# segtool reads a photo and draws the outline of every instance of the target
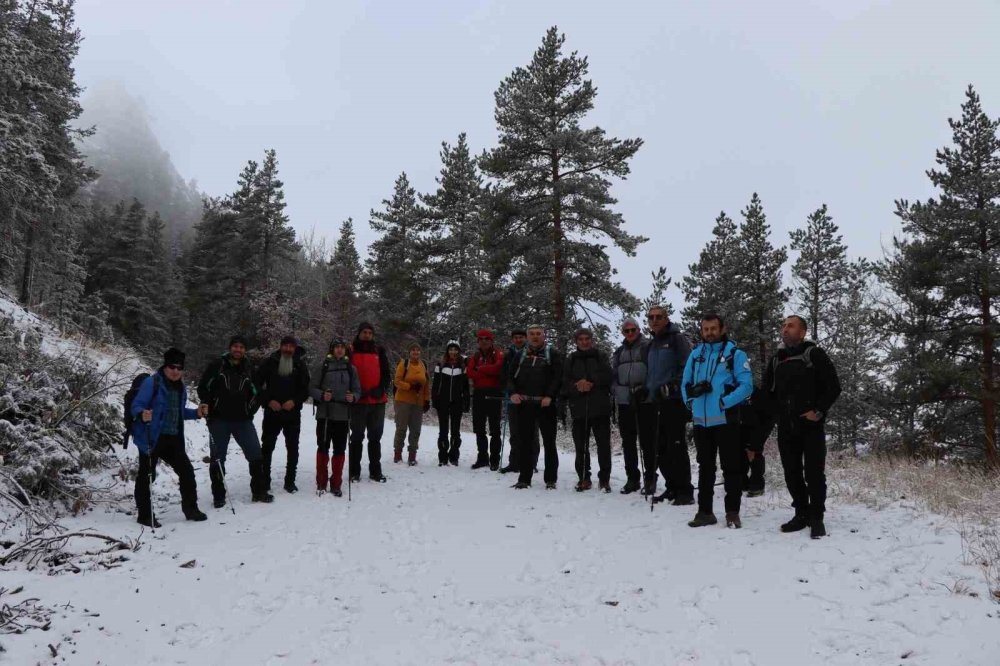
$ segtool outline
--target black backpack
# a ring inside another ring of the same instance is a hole
[[[133,403],[140,389],[142,384],[151,375],[148,373],[141,373],[132,380],[130,387],[124,396],[124,406],[123,417],[125,432],[123,443],[123,449],[127,449],[132,427],[134,423],[134,418],[131,411]],[[154,375],[153,396],[155,397],[158,391],[159,385],[159,377]]]

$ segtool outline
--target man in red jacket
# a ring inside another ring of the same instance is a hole
[[[471,468],[478,469],[489,465],[494,472],[500,468],[500,431],[503,394],[501,387],[504,358],[504,353],[494,346],[494,335],[491,330],[483,329],[477,332],[478,351],[469,358],[467,373],[474,388],[472,409],[473,415],[473,428],[477,438],[478,458]],[[487,423],[489,427],[489,441],[486,434]]]
[[[392,377],[384,348],[374,342],[374,327],[369,323],[365,322],[360,325],[352,347],[350,361],[357,371],[361,388],[360,396],[351,407],[351,437],[349,449],[349,466],[350,482],[360,481],[362,453],[365,435],[367,430],[368,444],[369,476],[372,481],[384,482],[388,479],[383,475],[381,465],[381,438],[384,428],[387,393]]]

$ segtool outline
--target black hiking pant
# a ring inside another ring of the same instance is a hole
[[[284,411],[275,411],[268,409],[264,412],[262,427],[262,456],[266,489],[270,491],[272,458],[275,449],[278,436],[283,433],[287,456],[286,462],[285,483],[294,483],[296,476],[297,465],[299,454],[299,444],[301,424],[301,410]]]
[[[480,390],[473,393],[472,404],[473,430],[476,435],[478,461],[488,461],[492,466],[500,463],[500,440],[503,400],[499,393]]]
[[[747,458],[747,452],[750,449],[744,449],[743,458],[743,489],[747,491],[763,491],[765,487],[765,473],[766,467],[764,452],[757,452],[752,461]]]
[[[741,457],[745,458],[744,450],[740,441],[738,426],[729,424],[710,427],[694,426],[694,435],[699,467],[698,482],[698,512],[712,513],[715,481],[716,477],[716,457],[718,457],[722,469],[725,494],[724,504],[726,512],[739,512],[741,504],[743,488],[743,467]]]
[[[386,403],[375,404],[357,404],[351,406],[349,461],[349,474],[353,477],[360,477],[361,471],[361,462],[365,438],[367,433],[368,447],[369,476],[375,478],[382,477],[381,456],[381,438],[384,430]]]
[[[599,467],[598,477],[599,483],[608,483],[610,479],[611,467],[610,416],[602,416],[588,418],[574,418],[572,422],[572,434],[576,451],[575,462],[575,469],[580,480],[591,480],[591,473],[589,445],[591,433],[596,444]]]
[[[535,464],[539,456],[539,447],[534,435],[536,431],[540,432],[543,446],[545,463],[543,478],[546,483],[557,483],[559,459],[556,445],[557,411],[554,402],[547,407],[542,407],[539,401],[524,401],[521,405],[513,406],[513,410],[518,412],[518,425],[519,445],[516,460],[519,472],[519,481],[530,484]]]
[[[460,450],[461,440],[460,430],[462,417],[462,403],[455,401],[449,404],[439,405],[436,409],[439,421],[438,452],[439,463],[444,464],[449,462],[449,445],[457,461]]]
[[[154,448],[152,457],[146,454],[139,453],[139,468],[135,483],[134,493],[139,521],[149,522],[151,518],[150,469],[155,471],[158,461],[163,461],[178,475],[182,509],[186,518],[198,509],[196,484],[193,467],[187,455],[183,441],[179,435],[161,435]]]
[[[653,419],[654,435],[650,441],[653,446],[643,448],[646,477],[645,483],[655,487],[658,469],[664,480],[665,488],[674,498],[692,498],[694,493],[691,473],[690,456],[686,440],[686,430],[687,414],[685,406],[678,400],[673,399],[651,404],[655,412]]]
[[[618,424],[622,442],[622,450],[626,475],[629,482],[639,483],[641,475],[638,456],[637,441],[642,451],[652,450],[652,441],[654,437],[656,414],[655,406],[650,403],[639,403],[638,408],[633,404],[618,404]],[[647,462],[644,454],[643,465]]]
[[[827,489],[825,470],[826,451],[825,430],[822,424],[802,424],[796,423],[794,428],[778,429],[778,444],[787,488],[792,498],[796,514],[814,518],[822,518],[825,512],[825,504]]]

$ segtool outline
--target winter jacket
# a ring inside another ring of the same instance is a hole
[[[611,409],[611,391],[612,373],[608,358],[605,353],[595,348],[584,351],[577,350],[569,354],[565,362],[562,385],[563,395],[567,398],[573,419],[586,419],[609,416]],[[582,393],[577,390],[575,382],[585,379],[595,384],[590,391]]]
[[[144,379],[131,406],[131,412],[133,417],[132,438],[140,452],[148,455],[150,439],[154,444],[154,451],[165,421],[168,402],[168,391],[177,391],[181,393],[178,403],[180,407],[181,417],[178,421],[178,437],[184,442],[183,420],[193,420],[198,418],[197,409],[186,407],[187,395],[183,382],[171,382],[164,376],[162,369]],[[141,412],[147,409],[152,409],[152,419],[148,424],[142,421]],[[157,395],[153,395],[154,383],[157,388]]]
[[[773,431],[775,423],[771,401],[767,392],[760,387],[755,386],[750,399],[740,405],[740,424],[741,442],[746,449],[759,453],[763,452],[764,446]]]
[[[627,405],[631,403],[633,389],[645,385],[648,373],[647,359],[649,347],[649,340],[640,335],[633,343],[626,341],[614,352],[613,361],[612,391],[616,403],[620,405]]]
[[[257,388],[253,382],[251,364],[245,357],[235,364],[231,362],[229,352],[210,364],[205,370],[198,384],[197,391],[200,401],[209,405],[209,419],[215,419],[239,421],[251,419],[260,405]]]
[[[685,366],[681,386],[683,401],[691,411],[695,426],[710,427],[739,422],[739,409],[734,409],[752,395],[753,379],[748,356],[732,342],[724,338],[717,342],[700,344],[689,356]],[[692,386],[706,380],[711,386],[711,391],[699,397],[692,397],[687,394]]]
[[[357,404],[378,404],[388,402],[387,393],[392,381],[392,377],[387,356],[383,348],[372,341],[362,341],[356,337],[351,350],[351,362],[357,371],[361,387],[361,396]]]
[[[559,396],[563,370],[563,360],[561,354],[551,345],[547,344],[537,349],[526,346],[515,361],[510,364],[510,376],[507,387],[511,395],[515,393],[530,397],[548,397],[554,400]]]
[[[338,360],[332,355],[327,355],[316,371],[310,390],[310,394],[316,407],[316,418],[337,421],[349,421],[349,403],[345,401],[346,394],[349,390],[357,400],[361,392],[361,387],[357,372],[347,356]],[[332,400],[328,402],[323,402],[323,394],[327,391],[332,392]]]
[[[406,360],[400,360],[396,368],[394,381],[396,389],[394,400],[398,402],[423,406],[425,402],[430,401],[430,380],[426,365],[422,360],[416,363]]]
[[[260,402],[264,407],[272,400],[283,403],[291,399],[295,404],[295,411],[301,410],[303,404],[309,396],[310,376],[301,348],[298,348],[293,356],[292,373],[286,377],[279,376],[280,351],[274,353],[267,358],[258,369],[254,381],[260,393]]]
[[[494,347],[486,356],[478,349],[468,360],[468,376],[476,392],[494,395],[499,395],[503,379],[503,370],[505,366],[505,353]]]
[[[680,399],[680,385],[685,366],[691,352],[690,342],[675,324],[671,323],[658,335],[652,336],[649,342],[647,356],[648,373],[646,383],[651,401],[659,396]]]
[[[772,399],[779,430],[794,431],[800,426],[818,425],[824,421],[827,413],[840,394],[841,388],[836,369],[826,353],[811,341],[805,341],[794,348],[780,348],[768,364],[765,374],[763,386]],[[818,424],[807,420],[800,416],[812,410],[823,412],[823,418]]]
[[[468,409],[470,392],[468,377],[466,373],[466,359],[460,357],[456,362],[452,363],[444,359],[435,364],[431,393],[432,404],[439,409],[445,409],[454,404],[462,405],[463,410]]]

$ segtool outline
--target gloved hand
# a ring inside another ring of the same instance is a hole
[[[414,392],[415,393],[419,393],[422,387],[422,384],[418,382],[415,382],[410,384],[410,390]]]
[[[646,402],[649,396],[648,388],[644,385],[643,385],[636,388],[632,390],[632,395],[636,403],[641,403]]]

